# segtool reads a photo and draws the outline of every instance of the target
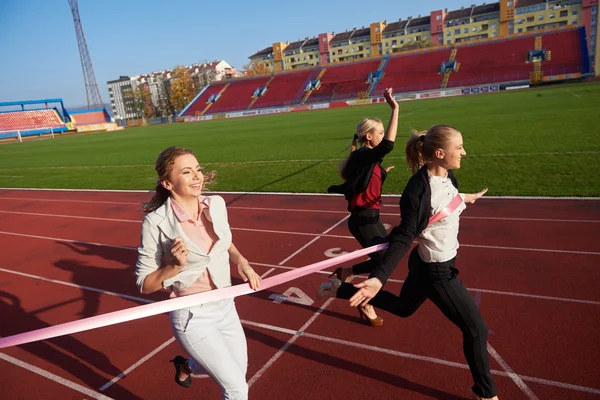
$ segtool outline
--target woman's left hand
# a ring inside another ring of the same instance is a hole
[[[396,167],[394,166],[390,166],[384,169],[386,170],[384,171],[388,172],[392,169]]]
[[[350,299],[350,306],[355,307],[360,306],[358,305],[366,306],[369,302],[381,289],[383,285],[379,279],[375,278],[370,278],[353,286],[359,289]]]
[[[257,290],[260,286],[261,277],[256,273],[245,259],[243,263],[238,264],[238,273],[242,278],[244,282],[249,282],[250,286],[253,290]]]

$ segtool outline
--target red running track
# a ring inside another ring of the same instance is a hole
[[[598,372],[600,320],[600,201],[590,200],[513,200],[483,199],[462,213],[459,260],[460,277],[473,294],[490,329],[491,364],[501,399],[600,399],[600,376]],[[429,301],[411,318],[403,319],[382,312],[385,327],[377,329],[359,324],[358,314],[343,300],[318,300],[314,294],[326,275],[325,271],[236,300],[248,339],[250,398],[321,399],[393,398],[398,399],[466,399],[471,380],[461,349],[461,334]],[[0,271],[0,337],[168,298],[167,292],[143,297],[135,289],[133,272],[142,216],[138,206],[148,195],[143,193],[0,190],[0,237],[4,251]],[[174,384],[172,367],[167,361],[181,351],[172,336],[166,314],[0,351],[0,397],[9,399],[70,398],[158,399],[219,398],[219,387],[209,379],[198,377],[189,391]],[[341,196],[243,195],[225,194],[235,243],[260,274],[275,274],[359,248],[347,231],[345,205]],[[393,226],[400,220],[397,199],[386,198],[381,220]],[[399,292],[406,270],[406,260],[401,261],[386,289]]]

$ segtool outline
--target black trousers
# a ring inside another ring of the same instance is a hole
[[[454,259],[441,263],[424,263],[418,253],[416,246],[409,256],[409,273],[398,296],[386,291],[380,291],[369,303],[373,306],[404,318],[410,316],[428,299],[432,301],[448,319],[452,322],[463,332],[463,350],[474,381],[473,391],[481,397],[488,398],[497,395],[497,389],[491,376],[487,348],[488,329],[473,298],[457,276],[458,271],[454,266]],[[358,290],[350,284],[343,284],[338,291],[338,298],[349,299]]]
[[[363,248],[385,242],[386,238],[388,234],[384,226],[379,219],[379,210],[373,209],[368,209],[352,212],[348,220],[348,227],[350,232],[357,240]],[[352,270],[353,274],[357,275],[369,273],[374,269],[375,263],[383,258],[385,250],[380,251],[369,255],[370,259],[364,262],[352,266]]]

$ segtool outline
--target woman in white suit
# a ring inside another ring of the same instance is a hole
[[[259,288],[260,278],[232,242],[232,236],[228,222],[225,201],[219,196],[202,196],[204,185],[213,181],[214,173],[204,174],[191,150],[178,147],[169,147],[158,156],[155,168],[158,174],[158,181],[154,197],[142,207],[147,214],[143,220],[141,240],[136,267],[137,286],[142,293],[150,293],[163,289],[171,290],[171,298],[231,286],[230,263],[237,265],[238,273],[254,289]],[[175,382],[186,388],[191,386],[191,373],[207,373],[222,387],[223,399],[248,399],[248,387],[246,382],[247,354],[246,339],[232,298],[171,312],[170,318],[174,336],[190,357],[177,356],[172,361],[176,369]]]

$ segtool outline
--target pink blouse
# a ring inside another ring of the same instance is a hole
[[[209,254],[215,242],[219,240],[218,236],[215,233],[209,212],[210,199],[203,196],[198,196],[199,210],[199,217],[197,221],[190,217],[186,212],[172,197],[170,200],[172,209],[185,235],[191,241],[202,251]],[[171,297],[177,297],[211,290],[216,288],[207,269],[205,270],[198,279],[184,290],[172,292]]]

